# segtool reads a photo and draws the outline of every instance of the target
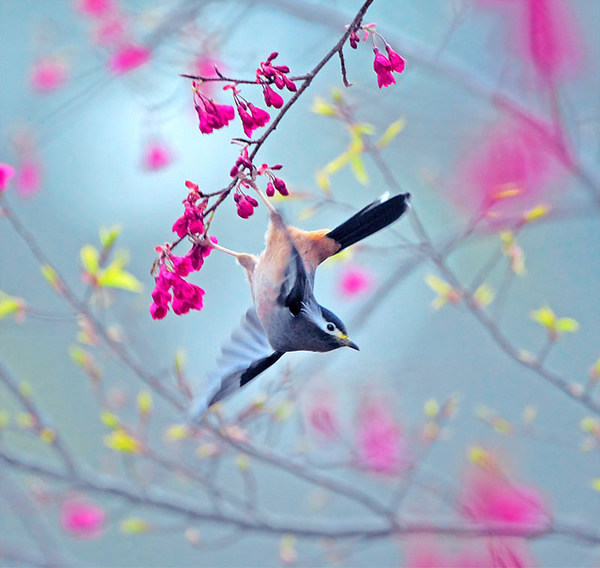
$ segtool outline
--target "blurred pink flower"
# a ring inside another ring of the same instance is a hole
[[[506,478],[496,465],[491,466],[480,466],[470,471],[466,479],[461,499],[461,512],[463,516],[479,523],[503,523],[530,528],[538,528],[546,526],[550,519],[550,514],[538,489],[532,486],[513,483]]]
[[[366,268],[355,265],[356,266],[347,266],[343,268],[340,275],[339,286],[342,296],[348,299],[356,298],[367,293],[372,289],[373,283],[373,279],[371,274]]]
[[[406,549],[405,560],[404,565],[413,568],[494,568],[495,566],[489,553],[478,542],[466,543],[458,550],[450,551],[431,539],[424,539],[409,543]]]
[[[26,156],[18,167],[15,182],[18,194],[24,197],[31,197],[39,191],[42,181],[42,166],[40,161],[34,156]]]
[[[337,437],[339,431],[337,415],[335,405],[335,401],[331,392],[320,390],[313,394],[307,406],[307,415],[308,421],[312,428],[323,438],[327,440],[331,440]]]
[[[68,498],[63,502],[61,510],[61,527],[67,532],[80,538],[97,538],[101,536],[106,515],[103,509],[90,501],[73,498]]]
[[[386,474],[392,474],[398,472],[403,466],[406,459],[406,442],[399,425],[395,420],[388,406],[381,400],[369,400],[358,410],[357,439],[359,462],[361,466],[369,470]]]
[[[126,41],[127,27],[126,22],[123,16],[117,13],[115,13],[108,18],[99,20],[93,32],[93,39],[95,43],[105,47],[115,46]]]
[[[30,78],[30,82],[33,89],[41,93],[46,93],[57,89],[63,85],[67,81],[68,75],[68,69],[66,64],[63,60],[55,58],[42,58],[35,63],[31,72]]]
[[[147,170],[154,171],[162,169],[170,165],[172,161],[172,154],[167,145],[159,141],[152,141],[146,146],[143,161],[143,165]]]
[[[509,538],[489,538],[485,547],[483,542],[474,541],[465,543],[458,549],[449,550],[432,539],[423,538],[410,542],[406,549],[404,565],[413,568],[522,568],[535,566],[536,562],[530,553],[526,544],[519,539]]]
[[[96,18],[104,16],[114,8],[113,0],[76,0],[76,8],[83,14],[90,17]]]
[[[6,190],[7,187],[11,179],[14,175],[15,171],[13,167],[9,165],[4,163],[0,163],[0,192]]]
[[[109,68],[112,73],[116,75],[121,75],[131,71],[143,65],[149,61],[151,56],[151,51],[143,46],[129,44],[117,50],[110,59],[109,64]]]
[[[569,2],[554,0],[478,0],[481,6],[487,8],[500,8],[504,13],[504,17],[509,33],[506,39],[507,46],[514,48],[521,59],[533,67],[540,77],[547,83],[565,76],[576,70],[584,52],[582,37]]]
[[[225,67],[219,60],[208,55],[202,54],[195,58],[192,64],[192,74],[207,77],[217,77],[215,70],[216,66],[220,72],[223,72]],[[199,92],[209,98],[213,98],[218,83],[210,81],[208,82],[198,83],[197,88]]]
[[[519,212],[531,206],[538,205],[550,182],[557,178],[562,173],[556,160],[549,152],[551,130],[540,125],[541,132],[525,124],[503,123],[492,129],[483,141],[469,152],[460,166],[458,179],[455,183],[455,196],[468,210],[486,212],[491,216]]]

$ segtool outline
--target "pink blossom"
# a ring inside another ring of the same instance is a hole
[[[121,75],[131,71],[143,65],[149,61],[151,56],[151,51],[145,47],[131,44],[120,48],[111,56],[109,63],[109,68],[112,73],[116,75]]]
[[[145,150],[145,154],[143,160],[144,167],[151,171],[161,170],[171,164],[172,158],[171,152],[165,144],[158,141],[154,141],[149,143]]]
[[[532,63],[540,75],[547,80],[552,80],[562,73],[572,68],[579,58],[581,49],[579,35],[575,28],[572,14],[567,3],[548,0],[526,0],[528,32],[528,52]]]
[[[273,65],[273,60],[278,56],[278,52],[272,52],[266,61],[261,62],[260,66],[256,72],[257,82],[261,82],[264,86],[269,82],[273,82],[278,89],[287,88],[290,92],[295,92],[297,88],[294,82],[290,80],[287,76],[290,70],[288,66],[284,65]],[[265,100],[268,98],[265,94]]]
[[[194,244],[186,256],[190,259],[191,266],[194,271],[199,271],[203,265],[204,259],[209,256],[213,249],[211,246],[196,244]],[[210,235],[210,241],[216,244],[218,241],[216,237]]]
[[[399,425],[394,419],[390,410],[382,400],[371,400],[364,403],[359,411],[357,429],[357,440],[359,461],[362,466],[369,470],[386,474],[396,473],[404,464],[406,449],[406,443]]]
[[[308,404],[307,413],[308,422],[317,433],[323,438],[327,440],[331,440],[337,437],[339,431],[338,422],[335,410],[333,397],[331,393],[320,391],[313,396]]]
[[[172,228],[172,231],[176,233],[179,237],[183,237],[189,234],[199,234],[204,231],[203,216],[203,212],[206,205],[203,201],[200,206],[188,200],[184,202],[185,209],[184,213],[181,217],[177,219]]]
[[[170,302],[175,314],[180,315],[187,313],[192,309],[199,310],[203,309],[203,297],[205,293],[203,289],[198,286],[188,282],[175,272],[172,272],[163,264],[160,269],[159,275],[155,279],[155,287],[152,293],[152,297],[153,301],[150,307],[150,312],[153,319],[163,319],[167,314]],[[183,264],[188,268],[186,257],[182,258],[174,257],[179,259],[174,263],[180,270]]]
[[[67,532],[79,538],[98,538],[102,533],[104,529],[103,525],[106,517],[104,510],[90,501],[78,499],[73,499],[69,498],[63,502],[61,510],[61,527]]]
[[[103,17],[114,8],[113,0],[77,0],[76,5],[78,10],[83,14],[90,17],[97,18]]]
[[[404,71],[406,60],[393,50],[389,44],[386,44],[386,50],[388,54],[388,59],[390,63],[392,70],[398,73],[402,73]]]
[[[14,175],[15,171],[13,167],[9,165],[4,163],[0,163],[0,192],[1,192],[6,190],[11,179]]]
[[[235,113],[233,107],[229,105],[222,105],[217,103],[198,92],[196,83],[194,83],[194,97],[195,107],[199,120],[199,128],[202,133],[209,134],[213,132],[213,130],[221,128],[228,125],[231,120],[235,117]]]
[[[38,159],[32,156],[27,156],[19,166],[17,171],[15,180],[17,191],[22,197],[30,197],[36,194],[40,189],[42,181],[42,167]]]
[[[272,106],[278,109],[282,107],[284,102],[282,97],[271,88],[268,86],[263,86],[263,93],[265,102],[268,107]]]
[[[352,49],[357,49],[360,38],[356,30],[352,30],[350,34],[349,39],[350,45]]]
[[[258,207],[258,201],[252,197],[239,193],[234,194],[234,199],[237,205],[237,212],[240,217],[246,219],[250,217],[253,213],[255,208]]]
[[[43,58],[35,63],[30,76],[30,82],[33,89],[41,93],[46,93],[57,89],[63,85],[67,80],[68,76],[68,70],[64,61],[54,58]]]
[[[222,73],[224,69],[224,65],[218,60],[212,57],[203,54],[197,57],[196,57],[192,64],[193,74],[205,77],[217,77],[215,70],[217,67]],[[198,91],[209,98],[213,97],[217,83],[213,81],[208,81],[204,82],[200,82],[197,86]]]
[[[375,56],[373,67],[377,75],[378,84],[379,88],[397,83],[392,73],[392,66],[388,58],[381,54],[378,48],[373,48]]]
[[[368,272],[365,268],[358,266],[348,266],[342,270],[340,281],[339,283],[342,296],[348,299],[352,299],[365,294],[370,291],[373,285],[373,279],[370,272]]]
[[[486,139],[478,143],[466,157],[458,172],[458,178],[455,184],[455,197],[469,209],[487,211],[493,208],[493,214],[509,213],[524,209],[537,203],[551,181],[559,176],[560,171],[555,160],[548,150],[551,128],[540,125],[541,133],[524,124],[506,123],[498,126],[486,134]]]
[[[127,28],[125,20],[120,14],[116,13],[111,15],[111,17],[104,19],[98,21],[93,34],[94,41],[99,45],[108,47],[112,46],[116,46],[125,42],[127,33]]]
[[[442,545],[437,541],[430,538],[412,539],[406,548],[404,565],[414,568],[530,568],[536,565],[535,560],[529,551],[526,543],[520,539],[510,538],[491,538],[484,542],[472,541],[462,543],[457,549],[456,545],[451,547]]]
[[[251,138],[254,130],[264,126],[270,119],[270,115],[265,111],[250,103],[245,104],[236,99],[238,115],[242,121],[244,132],[248,138]],[[247,107],[248,111],[244,108]]]
[[[466,479],[461,500],[461,514],[477,523],[504,523],[532,528],[541,528],[548,524],[550,516],[540,492],[534,487],[521,484],[515,484],[508,480],[496,466],[485,467],[481,466],[471,471]]]

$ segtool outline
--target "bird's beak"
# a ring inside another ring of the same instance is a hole
[[[346,346],[358,351],[360,350],[358,346],[358,345],[348,338],[346,340]]]

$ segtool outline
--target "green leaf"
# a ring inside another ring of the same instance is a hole
[[[364,164],[360,156],[356,155],[351,160],[351,168],[357,181],[363,185],[367,185],[369,180]]]
[[[110,228],[100,228],[99,233],[100,239],[103,249],[109,249],[113,245],[120,233],[121,229],[119,226],[114,226]]]
[[[120,530],[125,534],[139,534],[147,532],[151,526],[147,521],[141,518],[137,517],[131,517],[120,522]]]
[[[80,250],[80,255],[82,263],[85,269],[89,274],[94,275],[98,272],[99,266],[99,254],[96,248],[91,245],[86,245]]]
[[[55,291],[61,291],[61,282],[58,276],[53,268],[49,265],[46,264],[41,266],[41,272],[44,278]]]
[[[560,332],[576,333],[579,329],[579,323],[575,319],[571,318],[559,318],[556,323],[556,331]]]
[[[325,167],[324,170],[325,173],[330,175],[338,171],[349,161],[350,157],[349,152],[345,152],[328,163]]]
[[[134,292],[140,292],[142,289],[142,284],[130,273],[124,270],[120,261],[116,259],[98,276],[98,284],[103,287],[109,287],[122,289]]]
[[[336,116],[336,111],[334,106],[328,103],[324,100],[318,97],[317,97],[314,102],[311,110],[315,113],[320,115],[329,116]]]
[[[547,306],[543,306],[543,307],[537,310],[533,310],[530,315],[532,319],[549,330],[554,331],[556,328],[556,318],[555,314],[551,308]]]
[[[406,122],[404,118],[402,118],[390,124],[380,139],[378,140],[377,145],[378,148],[382,148],[386,146],[404,129]]]

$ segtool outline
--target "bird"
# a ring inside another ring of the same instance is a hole
[[[222,349],[215,370],[208,374],[206,389],[193,399],[189,413],[190,420],[198,420],[207,409],[240,389],[277,362],[285,353],[296,351],[327,352],[343,347],[360,350],[348,336],[347,328],[340,318],[316,301],[313,291],[316,268],[325,260],[398,220],[410,207],[410,193],[392,195],[385,193],[332,230],[327,229],[307,231],[286,224],[281,215],[264,196],[260,194],[270,211],[270,221],[265,237],[265,247],[260,256],[235,252],[213,243],[212,247],[233,256],[245,270],[249,280],[254,304],[246,313],[230,340]]]

